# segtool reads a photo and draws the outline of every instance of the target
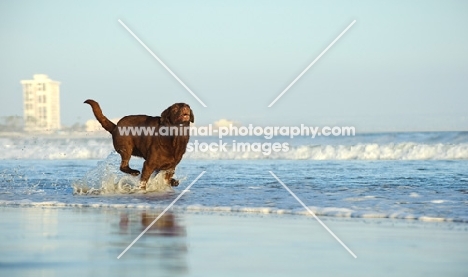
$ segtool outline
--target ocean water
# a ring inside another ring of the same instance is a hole
[[[176,170],[176,177],[181,180],[179,187],[171,188],[164,184],[158,174],[152,177],[147,193],[141,193],[138,189],[138,178],[119,172],[120,157],[113,151],[110,137],[30,137],[0,137],[0,206],[78,206],[153,209],[165,208],[203,171],[207,171],[174,206],[175,210],[211,211],[308,215],[307,211],[284,189],[270,173],[274,172],[297,196],[319,216],[377,218],[396,218],[416,220],[468,222],[468,132],[441,132],[437,133],[411,133],[365,134],[353,137],[287,138],[276,137],[273,142],[289,142],[290,150],[266,155],[260,152],[192,152],[186,154]],[[132,158],[131,166],[140,170],[143,159]],[[216,142],[218,138],[194,137],[192,141]],[[272,142],[269,140],[249,137],[243,141]],[[227,141],[230,146],[233,139],[228,137]]]

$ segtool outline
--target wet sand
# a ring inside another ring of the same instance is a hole
[[[358,256],[355,260],[313,217],[293,215],[265,215],[242,213],[168,212],[118,260],[117,256],[158,216],[158,211],[150,210],[99,208],[16,207],[4,206],[0,208],[2,225],[0,247],[0,276],[64,276],[77,273],[86,276],[313,276],[468,276],[468,223],[426,222],[383,219],[348,219],[321,217],[322,221]]]

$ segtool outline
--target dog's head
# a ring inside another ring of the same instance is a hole
[[[175,103],[162,112],[161,117],[161,123],[164,125],[180,125],[178,124],[189,125],[191,121],[193,124],[194,120],[194,116],[190,106],[184,103]]]

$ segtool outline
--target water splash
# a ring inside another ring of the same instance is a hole
[[[92,195],[115,194],[129,194],[136,193],[159,192],[169,192],[173,191],[172,187],[164,180],[165,171],[161,171],[151,176],[147,183],[146,191],[139,190],[140,182],[140,176],[132,176],[119,171],[120,161],[120,156],[114,151],[103,161],[99,162],[97,166],[86,173],[84,177],[74,181],[72,184],[74,195]]]

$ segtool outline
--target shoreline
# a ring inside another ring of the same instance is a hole
[[[468,224],[468,219],[456,218],[449,218],[426,216],[417,216],[409,214],[400,213],[394,213],[389,215],[375,212],[369,213],[342,211],[347,209],[338,209],[334,211],[324,212],[323,211],[331,208],[322,208],[321,211],[316,207],[309,207],[317,217],[330,218],[347,219],[394,220],[410,222],[454,223],[461,224]],[[86,208],[95,209],[130,210],[136,212],[144,210],[156,211],[165,209],[168,205],[162,205],[156,204],[152,205],[146,204],[118,204],[96,203],[66,203],[55,201],[33,202],[29,200],[19,201],[14,201],[0,200],[0,208],[4,207],[23,208],[62,208],[66,209],[71,208],[85,209]],[[309,212],[302,208],[293,209],[293,210],[264,207],[220,206],[186,205],[185,206],[175,205],[169,210],[180,213],[189,212],[198,213],[216,213],[248,215],[285,215],[305,217],[313,217]]]

